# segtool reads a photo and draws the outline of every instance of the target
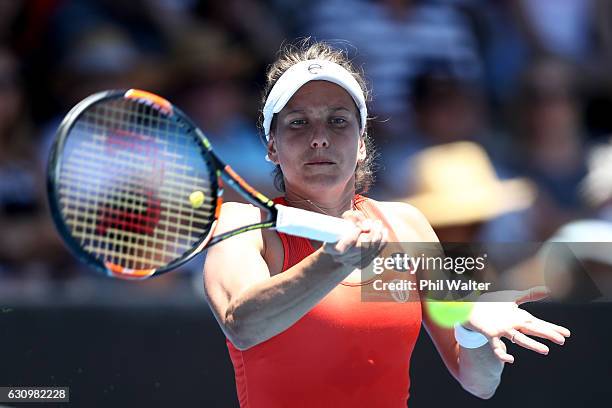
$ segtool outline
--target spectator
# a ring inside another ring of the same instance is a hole
[[[424,149],[414,159],[410,175],[415,181],[413,194],[403,200],[418,208],[430,222],[441,242],[471,242],[479,240],[479,234],[484,224],[503,214],[526,209],[532,204],[535,197],[535,189],[531,182],[523,179],[499,180],[485,150],[474,142],[457,142]]]
[[[612,296],[612,228],[612,139],[610,142],[593,148],[590,155],[587,175],[581,184],[582,196],[591,213],[584,219],[573,220],[559,228],[540,250],[537,255],[522,262],[503,276],[505,284],[520,289],[536,284],[546,283],[553,291],[556,298],[566,301],[581,302],[597,300],[610,300]]]
[[[383,119],[392,118],[382,125],[396,135],[402,134],[410,123],[409,94],[408,81],[423,70],[423,65],[432,60],[446,61],[456,76],[467,79],[477,79],[481,73],[481,64],[474,36],[468,23],[452,4],[441,2],[404,1],[388,0],[354,0],[350,1],[332,0],[317,3],[311,17],[308,32],[320,39],[330,41],[339,46],[347,46],[338,39],[345,40],[360,51],[354,56],[356,62],[365,64],[371,81],[375,103],[373,107],[376,115]]]
[[[56,233],[46,209],[44,165],[40,160],[33,137],[33,127],[29,120],[25,105],[25,99],[19,75],[18,62],[9,50],[0,48],[0,230],[4,231],[0,236],[0,274],[6,274],[13,277],[32,275],[47,277],[51,275],[66,276],[66,266],[70,261]]]
[[[517,170],[521,169],[537,183],[542,193],[536,205],[536,219],[539,223],[536,236],[541,239],[546,239],[562,224],[579,215],[582,206],[578,194],[578,183],[586,175],[585,154],[585,136],[581,121],[580,110],[580,101],[576,91],[573,71],[567,64],[555,59],[538,60],[525,72],[517,99],[516,138],[517,154],[514,159]]]
[[[378,196],[398,197],[407,195],[412,189],[409,169],[414,155],[423,149],[441,144],[467,140],[484,142],[485,130],[484,108],[478,87],[474,84],[463,80],[452,73],[445,64],[432,64],[426,71],[414,77],[410,85],[414,124],[411,130],[403,130],[404,137],[396,137],[381,145],[381,154],[386,165],[380,176],[380,181],[377,191]]]

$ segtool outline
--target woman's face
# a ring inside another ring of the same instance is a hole
[[[281,166],[287,187],[298,186],[305,188],[346,187],[348,183],[354,183],[354,173],[358,161],[365,159],[365,144],[360,135],[359,118],[357,108],[352,98],[342,87],[328,81],[312,81],[307,83],[297,91],[278,115],[269,145],[269,156],[273,162]]]

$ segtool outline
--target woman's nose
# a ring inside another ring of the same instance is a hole
[[[324,126],[318,126],[313,130],[313,135],[311,141],[311,148],[325,148],[329,146],[329,142],[326,130],[325,130]]]

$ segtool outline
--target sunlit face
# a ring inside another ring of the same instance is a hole
[[[275,125],[271,132],[271,139],[269,145],[269,156],[273,162],[281,166],[287,186],[326,187],[342,187],[354,182],[354,173],[358,161],[366,159],[365,144],[361,136],[358,110],[352,98],[342,87],[328,81],[312,81],[307,83],[297,91],[278,115]]]

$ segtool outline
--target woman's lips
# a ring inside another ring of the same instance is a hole
[[[304,164],[309,165],[330,165],[337,164],[332,160],[324,158],[317,158],[315,159],[311,159]]]
[[[336,163],[329,161],[315,161],[311,162],[307,162],[306,165],[310,166],[321,165],[333,165]]]

